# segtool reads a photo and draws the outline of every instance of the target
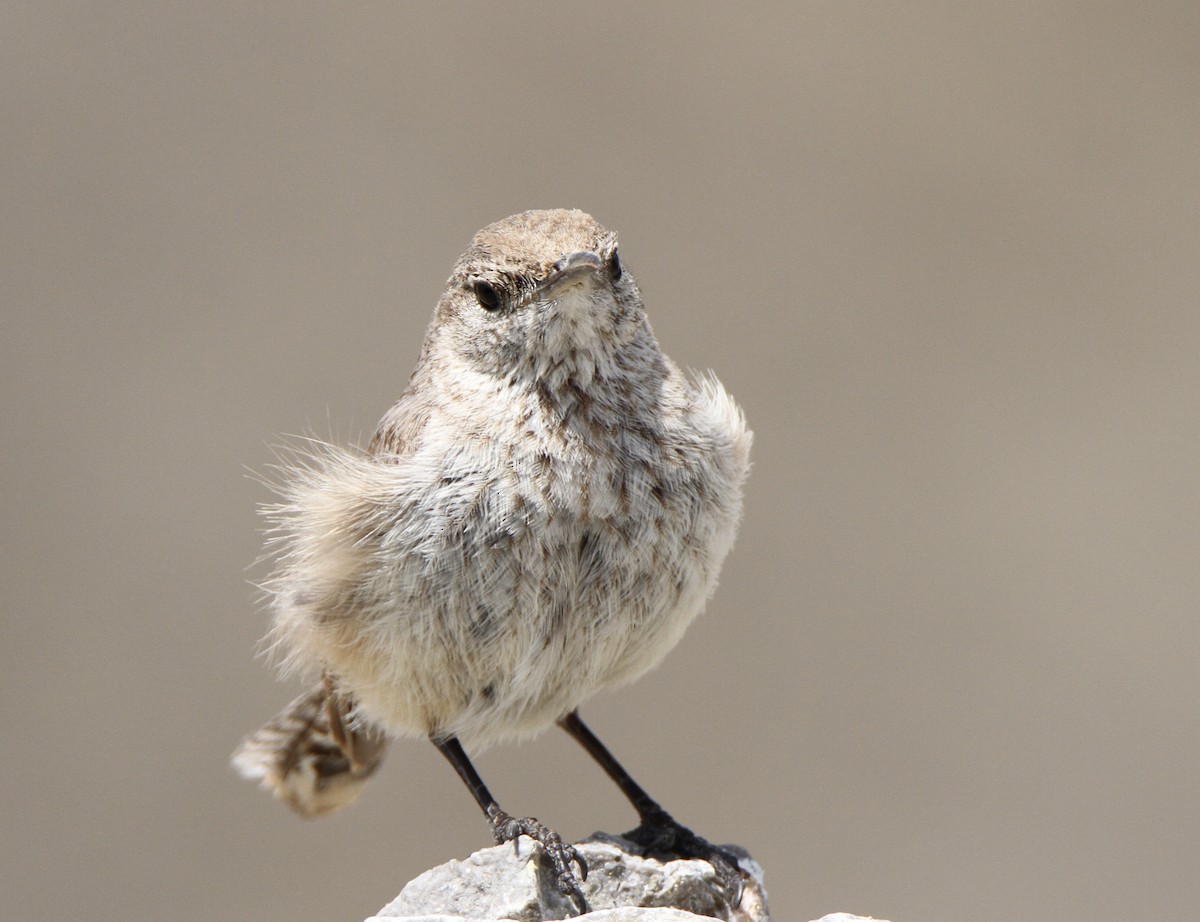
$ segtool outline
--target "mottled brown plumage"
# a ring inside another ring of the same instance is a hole
[[[317,444],[310,457],[286,473],[282,502],[270,511],[281,553],[270,583],[277,643],[292,666],[323,671],[336,680],[335,707],[323,732],[300,719],[317,701],[297,701],[296,714],[271,724],[252,773],[295,807],[332,809],[351,798],[382,752],[382,734],[428,736],[452,760],[503,839],[529,833],[547,845],[572,893],[571,854],[546,827],[502,813],[471,768],[465,750],[532,735],[563,720],[595,692],[634,680],[660,662],[704,605],[736,535],[751,438],[740,410],[713,376],[688,377],[662,352],[646,317],[639,289],[617,255],[616,236],[580,211],[525,211],[481,230],[457,263],[436,309],[416,369],[364,453]],[[308,758],[266,757],[272,743],[298,740],[320,743]],[[643,794],[633,800],[646,821],[668,816]],[[324,794],[299,794],[302,777]],[[338,720],[353,730],[338,743]]]
[[[315,817],[338,809],[354,800],[360,792],[361,785],[374,771],[382,759],[388,740],[377,727],[356,725],[350,702],[336,692],[332,678],[327,676],[311,691],[297,698],[277,716],[245,739],[234,754],[233,763],[245,777],[258,780],[302,816]]]

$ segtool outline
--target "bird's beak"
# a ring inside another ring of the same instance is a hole
[[[597,272],[603,266],[603,261],[596,253],[589,251],[579,251],[564,257],[555,264],[553,273],[535,290],[535,296],[542,299],[555,299],[565,290],[585,280]]]

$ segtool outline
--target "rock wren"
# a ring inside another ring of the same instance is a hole
[[[739,408],[711,374],[688,378],[663,354],[647,320],[639,288],[619,259],[615,235],[578,210],[527,211],[485,227],[458,261],[440,299],[411,380],[363,452],[316,444],[285,466],[281,502],[269,509],[279,563],[267,586],[274,610],[274,638],[291,665],[323,674],[321,683],[241,744],[234,765],[307,817],[349,804],[379,763],[388,737],[424,735],[449,759],[485,812],[497,842],[528,835],[543,845],[564,892],[583,904],[571,862],[586,870],[573,848],[534,818],[512,818],[496,804],[465,752],[532,735],[557,723],[579,741],[629,797],[642,822],[630,835],[647,848],[710,860],[727,882],[737,881],[736,860],[677,823],[637,785],[582,722],[575,709],[594,692],[632,681],[659,663],[709,598],[738,526],[751,437]]]

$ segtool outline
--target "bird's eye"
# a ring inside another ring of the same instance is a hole
[[[477,280],[472,284],[472,289],[481,308],[493,313],[501,308],[501,296],[497,289],[491,284],[483,280]]]
[[[618,251],[614,249],[609,260],[609,264],[608,268],[611,280],[615,282],[621,278],[623,270],[620,260]]]

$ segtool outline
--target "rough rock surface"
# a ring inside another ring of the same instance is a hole
[[[877,920],[871,917],[863,917],[848,913],[836,912],[824,916],[815,922],[886,922],[886,920]]]
[[[700,922],[707,917],[732,922],[769,922],[761,867],[738,847],[724,846],[736,855],[749,875],[739,905],[732,907],[710,864],[697,860],[660,861],[642,856],[637,846],[619,837],[597,834],[576,846],[589,866],[588,879],[580,884],[590,910],[585,916],[591,922]],[[522,837],[519,854],[510,844],[484,849],[461,861],[453,860],[428,871],[411,881],[393,901],[365,922],[402,919],[412,922],[539,922],[575,917],[576,909],[567,898],[558,892],[553,871],[537,846]]]

